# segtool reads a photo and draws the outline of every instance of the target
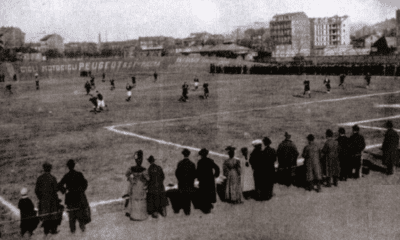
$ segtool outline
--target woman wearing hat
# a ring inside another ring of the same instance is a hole
[[[165,217],[167,213],[166,212],[166,206],[168,206],[168,201],[166,195],[165,188],[163,182],[165,178],[164,173],[161,167],[155,164],[155,159],[152,155],[147,159],[150,164],[148,171],[149,179],[148,183],[147,202],[147,208],[148,214],[152,215],[153,218],[157,218],[159,213],[160,214]]]
[[[253,174],[255,189],[255,194],[254,199],[259,200],[263,186],[265,178],[265,173],[260,166],[262,165],[264,158],[263,160],[262,147],[262,140],[255,140],[251,143],[253,144],[254,148],[250,155],[249,161],[253,170]]]
[[[223,166],[223,174],[226,178],[225,195],[225,200],[228,202],[235,204],[240,203],[242,202],[241,198],[242,194],[241,181],[241,168],[240,161],[235,159],[234,157],[235,153],[235,148],[230,146],[228,146],[225,150],[228,152],[229,158],[224,161]]]
[[[198,162],[197,166],[196,175],[199,182],[199,195],[200,197],[199,202],[201,202],[200,210],[207,214],[210,213],[213,206],[212,204],[216,202],[216,189],[215,180],[220,174],[220,168],[215,164],[214,160],[207,157],[208,153],[207,149],[204,148],[199,151],[201,158]]]
[[[128,175],[128,180],[130,184],[129,193],[129,202],[126,208],[126,215],[132,220],[140,221],[148,218],[146,196],[146,192],[148,177],[146,170],[146,168],[142,167],[143,157],[143,153],[140,149],[136,154],[135,158],[136,166],[131,167],[128,171],[126,175]]]

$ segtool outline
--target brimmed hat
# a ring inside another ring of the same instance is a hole
[[[147,160],[150,162],[154,162],[155,160],[155,159],[151,154]]]
[[[66,165],[70,168],[74,168],[75,167],[75,163],[74,160],[70,159],[70,161],[69,159]]]
[[[185,148],[184,150],[183,148],[182,154],[185,156],[189,156],[191,152],[189,152],[191,151]]]
[[[28,190],[28,189],[24,187],[24,188],[21,189],[20,193],[22,197],[23,197],[27,196]]]
[[[204,148],[200,150],[199,153],[200,156],[207,156],[209,152],[206,148]]]
[[[308,142],[309,141],[313,141],[315,139],[313,135],[311,134],[310,133],[307,137]]]
[[[287,132],[285,132],[284,136],[287,138],[292,136]]]
[[[262,144],[262,140],[258,139],[253,141],[252,140],[252,144],[253,146],[260,145]]]
[[[46,172],[50,172],[52,168],[52,165],[50,163],[46,162],[42,165],[44,171]]]
[[[228,146],[224,149],[227,151],[235,151],[236,149],[236,148],[232,146]]]
[[[268,137],[264,137],[262,141],[263,141],[263,143],[267,146],[271,144],[272,142]]]

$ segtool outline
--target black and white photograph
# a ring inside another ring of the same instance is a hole
[[[124,0],[1,0],[0,5],[0,153],[0,239],[105,240],[111,239],[168,240],[400,240],[400,1],[395,0]]]

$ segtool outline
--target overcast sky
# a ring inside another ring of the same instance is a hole
[[[140,36],[170,36],[176,38],[186,37],[192,32],[206,31],[212,33],[226,33],[238,26],[246,25],[256,21],[269,22],[273,15],[291,12],[303,11],[310,17],[324,17],[336,15],[349,15],[352,22],[363,22],[372,24],[386,19],[395,17],[395,10],[400,7],[400,0],[255,0],[143,0],[7,0],[0,0],[0,26],[16,26],[26,33],[26,42],[32,41],[36,42],[45,34],[58,33],[64,38],[64,42],[79,41],[92,41],[97,42],[99,32],[103,41],[119,41],[138,38]]]

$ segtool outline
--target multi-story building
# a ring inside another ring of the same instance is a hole
[[[1,27],[0,30],[0,35],[2,35],[1,40],[2,38],[4,48],[7,49],[17,48],[22,47],[25,43],[25,33],[21,31],[21,29],[20,28],[12,27]]]
[[[310,55],[311,44],[310,39],[310,22],[308,16],[303,12],[296,12],[294,13],[289,13],[285,14],[275,15],[270,23],[270,36],[275,43],[276,47],[272,54],[273,57],[293,57],[297,55],[307,56]]]
[[[396,33],[397,32],[396,36],[397,40],[396,43],[397,41],[397,48],[399,52],[400,49],[400,9],[396,11],[396,31],[397,29]]]
[[[322,47],[331,46],[350,45],[350,31],[349,18],[347,15],[343,16],[338,16],[336,15],[332,17],[318,18],[311,18],[310,21],[311,43],[311,48],[318,48]]]
[[[46,51],[50,49],[56,49],[59,51],[57,52],[63,53],[64,51],[64,46],[63,39],[60,35],[56,34],[51,34],[44,37],[40,40],[41,44],[41,51]]]

